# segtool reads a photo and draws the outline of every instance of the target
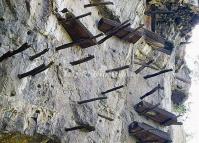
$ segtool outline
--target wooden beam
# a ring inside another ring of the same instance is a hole
[[[84,8],[96,6],[100,6],[109,5],[114,5],[114,3],[112,2],[101,2],[97,3],[93,3],[84,5]]]
[[[79,60],[71,62],[70,63],[72,66],[80,64],[91,60],[95,58],[94,55],[89,55],[89,56]]]
[[[159,75],[162,74],[173,71],[173,69],[165,69],[167,70],[163,70],[159,72],[152,74],[144,76],[144,79],[148,79]]]
[[[134,72],[137,74],[139,73],[147,67],[145,65],[149,65],[153,63],[154,61],[155,60],[151,60],[145,63],[144,64],[144,65],[139,68]]]
[[[79,101],[76,103],[80,104],[83,104],[95,101],[99,100],[103,100],[109,98],[105,96],[106,97],[101,97],[89,99],[87,100]]]

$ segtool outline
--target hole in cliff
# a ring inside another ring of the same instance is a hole
[[[28,32],[27,30],[27,35],[29,35],[33,32],[30,30]]]
[[[37,110],[34,112],[39,114],[40,112],[40,110]]]
[[[14,91],[13,90],[10,94],[11,97],[16,96],[16,92]]]
[[[101,118],[99,121],[100,122],[102,122]]]
[[[39,84],[36,86],[39,88],[41,88],[41,85]]]
[[[0,21],[4,22],[2,21],[6,20],[2,17],[0,17]]]

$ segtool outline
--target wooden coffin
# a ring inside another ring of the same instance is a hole
[[[166,40],[157,34],[148,30],[143,28],[139,30],[135,31],[136,30],[129,27],[126,28],[118,32],[115,36],[123,40],[127,41],[131,43],[135,43],[143,36],[147,43],[154,48],[158,50],[167,54],[171,54],[173,48],[173,44],[170,42]],[[103,32],[105,33],[114,28],[120,25],[120,23],[113,21],[109,19],[103,18],[102,17],[98,23],[98,29]]]
[[[182,124],[177,121],[177,119],[178,117],[174,114],[167,111],[158,107],[154,108],[153,107],[155,106],[147,102],[143,101],[134,106],[135,111],[139,113],[139,114],[144,116],[160,124],[161,125],[167,126],[172,125],[180,125]]]
[[[57,16],[58,21],[62,24],[62,25],[66,31],[70,36],[73,41],[77,41],[85,39],[92,38],[93,36],[89,30],[79,21],[81,20],[76,19],[72,19],[72,18],[76,17],[71,13],[70,12],[70,16],[67,16],[73,20],[67,20],[67,17],[66,19],[61,17],[62,16]],[[97,43],[96,39],[89,39],[91,40],[87,40],[84,42],[79,44],[80,47],[83,48],[87,48],[91,46],[96,45]]]
[[[129,133],[135,137],[139,140],[139,143],[168,143],[172,142],[172,141],[169,134],[158,129],[156,129],[153,127],[144,123],[136,122],[134,122],[129,125]]]

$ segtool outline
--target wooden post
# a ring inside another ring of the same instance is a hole
[[[83,43],[91,40],[99,37],[103,36],[103,33],[99,33],[101,34],[96,34],[98,35],[85,39],[81,39],[76,41],[70,42],[72,43],[65,44],[55,48],[56,51],[60,51],[59,50],[68,48],[74,46],[79,45]]]
[[[119,25],[120,26],[115,27],[115,30],[113,30],[109,33],[111,34],[109,34],[98,42],[98,44],[102,44],[104,42],[108,39],[110,38],[122,30],[130,26],[132,24],[129,23],[125,25],[124,24],[125,22]]]
[[[165,89],[159,85],[161,84],[158,84],[157,86],[150,91],[148,92],[144,95],[139,98],[142,100],[146,97],[147,97],[155,92],[160,89]]]
[[[106,73],[113,72],[117,72],[122,70],[127,69],[131,66],[127,65],[122,67],[121,67],[108,70],[106,70]]]
[[[93,55],[89,55],[88,57],[82,59],[72,62],[69,63],[74,66],[75,65],[77,65],[91,60],[95,58]]]
[[[116,87],[108,90],[104,92],[101,92],[102,95],[104,95],[113,91],[120,89],[124,87],[124,85],[122,85],[117,87]]]
[[[71,131],[83,129],[85,129],[89,132],[95,131],[95,127],[93,126],[91,126],[86,124],[84,125],[80,125],[75,127],[69,128],[65,128],[65,130],[66,132]]]
[[[114,3],[112,2],[101,2],[97,3],[93,3],[84,5],[84,8],[96,6],[100,6],[109,5],[114,5]]]
[[[148,79],[159,75],[165,73],[173,71],[173,69],[165,69],[167,70],[163,70],[154,74],[144,76],[144,79]]]
[[[149,65],[153,63],[155,61],[153,60],[148,61],[150,62],[144,63],[145,64],[142,66],[135,71],[136,74],[140,73],[142,70],[145,70],[143,69],[147,67],[145,66],[144,65],[148,65]]]
[[[34,55],[29,57],[29,60],[33,61],[35,59],[48,52],[50,50],[47,48],[42,51]]]
[[[88,13],[80,15],[79,16],[67,19],[64,20],[64,22],[75,20],[88,16],[92,14],[93,13],[89,12]]]
[[[22,74],[18,74],[18,78],[21,79],[28,76],[33,76],[49,68],[54,62],[51,62],[47,65],[43,64],[35,68],[34,69]]]
[[[83,104],[95,101],[99,100],[103,100],[108,98],[106,96],[104,97],[100,97],[87,100],[80,101],[76,102],[79,104]]]

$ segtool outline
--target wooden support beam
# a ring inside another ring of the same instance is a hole
[[[84,5],[84,8],[96,6],[100,6],[109,5],[114,5],[114,3],[112,2],[101,2],[97,3],[93,3]]]
[[[173,71],[173,69],[165,69],[167,70],[163,70],[154,74],[152,74],[144,76],[144,79],[148,79],[159,75],[165,73]]]
[[[71,131],[83,129],[87,130],[89,132],[95,131],[95,127],[93,126],[91,126],[87,124],[83,125],[80,125],[75,127],[69,128],[65,128],[65,130],[66,132]]]
[[[144,64],[143,66],[142,66],[135,71],[136,74],[140,73],[140,72],[146,68],[146,66],[144,66],[144,65],[149,65],[153,63],[154,61],[155,60],[151,60],[145,63]]]
[[[135,35],[137,31],[144,27],[144,24],[141,25],[135,29],[130,33],[122,37],[121,38],[121,39],[126,40],[130,39],[131,38]]]
[[[124,87],[124,85],[122,85],[117,87],[116,87],[108,90],[104,92],[101,92],[102,95],[104,95],[111,92],[115,91]]]
[[[34,55],[29,57],[29,60],[33,61],[35,59],[41,56],[42,55],[43,55],[49,51],[49,49],[47,48],[42,51]]]
[[[111,118],[100,114],[98,112],[98,116],[105,119],[110,121],[114,121],[115,120]]]
[[[158,90],[161,89],[163,90],[164,88],[160,86],[160,84],[157,85],[157,86],[150,91],[148,92],[144,95],[139,98],[142,100],[150,95],[151,95]]]
[[[95,101],[99,100],[103,100],[109,98],[105,96],[106,97],[100,97],[86,100],[76,102],[79,104],[83,104]]]
[[[90,55],[87,57],[73,62],[70,62],[70,63],[72,66],[80,64],[91,60],[95,58],[94,55]]]
[[[64,22],[75,20],[86,17],[87,16],[89,16],[93,13],[89,12],[78,16],[67,19],[64,20]]]
[[[7,52],[0,57],[0,62],[12,56],[24,51],[30,47],[32,46],[27,43],[24,43],[21,47],[16,50],[10,51]]]
[[[113,72],[117,72],[122,70],[127,69],[131,66],[130,65],[126,65],[121,67],[120,67],[108,70],[106,70],[106,73]]]
[[[34,69],[22,74],[18,74],[18,78],[21,79],[28,76],[35,76],[35,75],[44,71],[50,67],[54,62],[51,62],[47,65],[43,64],[35,68]]]
[[[113,29],[115,30],[113,30],[105,37],[98,42],[98,44],[101,44],[116,34],[122,30],[130,26],[132,24],[129,23],[124,25],[124,23],[126,23],[126,20],[125,22],[116,27]]]
[[[103,36],[103,33],[99,33],[101,34],[97,34],[96,36],[89,37],[91,38],[82,39],[75,41],[74,41],[70,43],[59,46],[54,49],[57,51],[68,48],[74,46],[80,45],[86,42],[90,42],[89,41],[97,38]]]

